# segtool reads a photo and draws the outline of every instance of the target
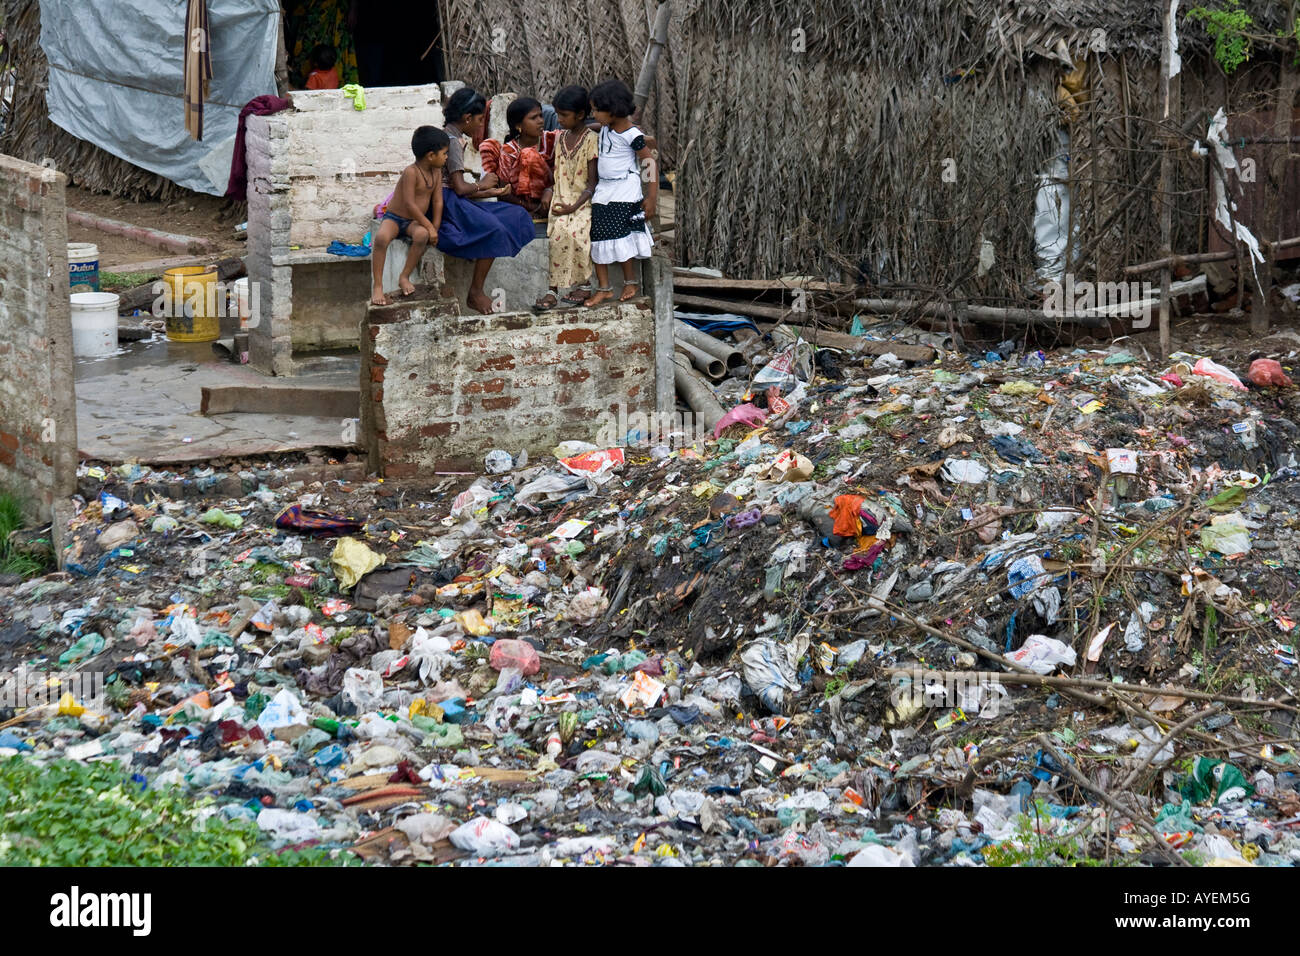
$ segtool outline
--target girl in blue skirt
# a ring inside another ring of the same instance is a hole
[[[473,276],[466,301],[470,308],[482,314],[491,314],[492,304],[483,287],[493,260],[499,256],[513,257],[535,237],[531,215],[522,207],[512,203],[475,201],[507,195],[511,186],[498,186],[495,175],[487,174],[480,182],[473,182],[467,176],[464,158],[465,145],[481,132],[486,113],[486,101],[482,95],[469,88],[462,88],[454,93],[447,105],[445,130],[450,138],[449,154],[444,171],[443,210],[436,246],[444,254],[474,261]]]

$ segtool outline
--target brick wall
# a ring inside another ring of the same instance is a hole
[[[410,301],[370,310],[362,333],[362,429],[372,468],[389,477],[424,475],[436,470],[480,470],[484,453],[494,448],[542,454],[565,439],[593,440],[613,433],[619,414],[650,413],[656,410],[656,321],[649,302],[555,311],[537,317],[525,312],[461,317],[453,300]],[[672,342],[660,343],[671,353]]]
[[[20,495],[32,520],[49,521],[57,499],[75,492],[76,424],[66,245],[65,175],[0,154],[0,488]]]

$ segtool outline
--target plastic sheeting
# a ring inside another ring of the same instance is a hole
[[[213,74],[204,116],[204,141],[193,141],[186,131],[183,94],[186,0],[41,0],[41,46],[49,63],[47,102],[51,121],[73,135],[189,189],[214,195],[225,194],[239,111],[255,96],[276,92],[274,71],[278,41],[280,9],[278,0],[208,0]]]

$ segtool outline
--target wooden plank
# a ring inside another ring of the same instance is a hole
[[[674,306],[692,306],[726,312],[776,320],[782,320],[795,313],[791,309],[779,306],[767,305],[688,295],[674,294]],[[802,318],[815,318],[815,313],[802,312],[797,314]],[[832,317],[831,321],[839,322],[838,318]]]
[[[839,283],[830,283],[818,280],[717,278],[697,275],[679,270],[674,270],[673,279],[674,287],[683,289],[761,291],[759,292],[799,289],[810,292],[821,292],[851,294],[857,289],[854,285]]]
[[[935,356],[935,351],[932,347],[898,342],[879,341],[821,329],[785,324],[785,327],[802,335],[805,340],[815,345],[844,349],[859,354],[880,355],[891,353],[904,361],[917,362],[931,362]],[[762,323],[759,328],[766,332],[777,327],[774,323]]]

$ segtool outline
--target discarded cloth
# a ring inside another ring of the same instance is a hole
[[[239,115],[232,159],[231,172],[225,197],[244,202],[247,198],[247,166],[245,150],[246,118],[251,115],[269,115],[280,112],[293,106],[290,100],[273,95],[263,95],[254,98],[245,105]]]
[[[281,529],[296,530],[315,534],[326,535],[350,533],[361,530],[364,526],[364,522],[354,518],[306,509],[300,505],[294,504],[282,510],[275,518],[275,526]]]
[[[341,88],[343,95],[353,100],[354,108],[358,111],[366,110],[366,102],[364,88],[358,84],[348,84]]]
[[[859,534],[862,524],[860,512],[865,497],[851,494],[836,496],[834,505],[830,510],[830,516],[834,519],[833,533],[842,537],[855,537]]]
[[[339,240],[333,240],[327,249],[327,254],[352,257],[365,257],[371,254],[371,250],[368,246],[362,245],[352,245],[344,243]]]

